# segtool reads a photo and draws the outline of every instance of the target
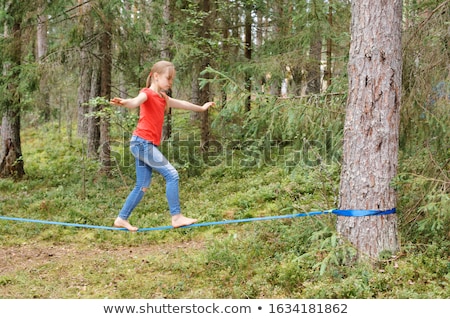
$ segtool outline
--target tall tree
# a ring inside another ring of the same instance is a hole
[[[80,80],[78,88],[78,135],[83,136],[88,133],[88,122],[86,115],[89,111],[87,104],[90,98],[92,74],[93,70],[92,62],[92,58],[90,54],[91,46],[90,40],[93,33],[93,23],[91,15],[91,2],[84,0],[78,0],[78,20],[79,24],[77,25],[78,31],[82,40],[79,50],[80,50],[79,56],[80,60],[79,65]]]
[[[309,22],[311,30],[310,31],[310,44],[309,55],[307,67],[307,85],[306,94],[313,94],[320,93],[321,89],[321,74],[322,46],[322,34],[321,30],[322,20],[323,0],[315,0],[310,3],[310,20]]]
[[[249,64],[252,58],[252,31],[253,19],[252,15],[253,11],[253,1],[245,1],[244,7],[245,11],[245,28],[244,26],[245,32],[244,55]],[[246,70],[245,75],[245,87],[248,92],[248,95],[245,102],[245,110],[250,112],[251,106],[252,79],[250,72],[250,70]]]
[[[100,55],[100,96],[108,100],[111,98],[112,57],[112,42],[113,20],[116,15],[114,12],[114,3],[107,0],[102,0],[100,3],[100,21],[102,25],[102,30],[99,37]],[[100,159],[102,166],[102,171],[105,173],[109,173],[111,166],[110,132],[110,124],[109,119],[105,118],[100,121]],[[100,110],[106,107],[105,105],[101,105]]]
[[[332,0],[329,0],[328,7],[328,26],[329,30],[326,42],[326,68],[324,72],[324,81],[326,81],[327,88],[331,86],[332,78],[332,53],[333,41],[331,37],[331,30],[333,23],[333,11]]]
[[[361,0],[351,2],[351,36],[350,57],[348,65],[349,87],[344,134],[344,146],[340,188],[340,199],[339,208],[343,210],[368,210],[385,211],[396,207],[396,193],[390,183],[397,173],[400,104],[401,98],[402,54],[401,46],[402,0]],[[397,214],[360,217],[349,217],[339,216],[337,222],[337,231],[357,248],[360,257],[378,258],[380,253],[384,251],[396,252],[399,247],[397,235]]]
[[[163,20],[164,24],[161,31],[162,33],[160,42],[161,50],[161,59],[166,60],[172,60],[172,53],[170,49],[172,35],[168,28],[169,24],[172,22],[171,5],[171,0],[164,0],[163,9]],[[172,130],[172,110],[170,107],[167,113],[166,112],[165,119],[163,129],[163,139],[165,140],[170,138]],[[172,92],[168,92],[170,96]]]
[[[209,0],[202,0],[202,5],[201,9],[203,13],[207,16],[204,21],[203,28],[201,29],[200,34],[205,40],[205,44],[207,44],[211,38],[211,31],[215,15],[215,7],[213,1]],[[210,139],[211,133],[211,127],[209,119],[209,111],[200,113],[201,127],[201,146],[202,148],[206,146]],[[199,97],[199,104],[201,105],[211,100],[211,91],[210,84],[208,83],[200,88]],[[210,47],[206,45],[205,49],[206,51],[201,60],[200,69],[203,70],[211,64],[211,56]]]
[[[101,169],[103,173],[108,173],[111,166],[111,160],[109,122],[108,118],[100,118],[92,114],[86,119],[86,114],[102,111],[105,106],[103,103],[96,103],[100,100],[95,100],[87,106],[88,102],[100,96],[109,101],[111,94],[112,50],[112,38],[113,24],[112,19],[115,15],[113,11],[114,6],[114,2],[101,0],[94,2],[88,2],[79,0],[79,11],[80,19],[84,22],[81,31],[83,41],[80,46],[80,56],[81,60],[80,67],[80,81],[78,93],[79,105],[79,133],[87,135],[87,142],[88,146],[87,151],[89,157],[96,158],[98,157],[102,165]]]
[[[25,173],[21,150],[20,127],[21,129],[21,104],[19,87],[21,74],[22,38],[22,20],[25,13],[22,7],[25,4],[15,1],[7,1],[3,9],[7,18],[4,27],[4,33],[5,45],[2,49],[2,60],[3,74],[1,82],[2,90],[0,113],[2,115],[1,132],[0,172],[0,176],[5,177],[22,177]]]
[[[89,90],[85,93],[88,98],[84,103],[89,103],[85,114],[83,114],[83,122],[86,122],[87,128],[87,134],[85,135],[87,138],[87,157],[94,159],[98,158],[98,152],[100,145],[100,118],[94,115],[100,111],[100,106],[96,98],[101,96],[100,83],[101,79],[100,70],[100,61],[92,56],[87,59],[87,64],[85,68],[90,76],[89,82],[90,86],[84,89]],[[100,43],[92,43],[90,46],[91,51],[97,50],[94,55],[99,56],[98,49]],[[83,88],[83,84],[80,83],[80,88]],[[90,51],[88,55],[92,55]],[[86,115],[91,114],[91,117]]]
[[[210,44],[212,41],[212,36],[211,31],[216,11],[214,1],[208,0],[201,0],[198,4],[198,12],[191,11],[196,20],[196,49],[197,51],[194,57],[194,62],[192,75],[192,101],[197,104],[201,105],[211,100],[210,84],[208,82],[204,85],[200,87],[199,78],[201,77],[200,73],[211,64],[211,53],[212,55]],[[199,120],[200,124],[200,139],[201,137],[200,145],[202,148],[206,146],[211,134],[211,127],[209,119],[209,111],[199,113],[197,112],[192,112],[191,117],[192,120]],[[204,77],[208,77],[207,73]]]

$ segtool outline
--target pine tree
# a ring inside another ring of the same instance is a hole
[[[390,184],[397,173],[400,108],[401,97],[402,59],[401,40],[402,0],[385,1],[362,0],[352,2],[352,11],[350,59],[348,64],[349,80],[349,91],[344,132],[344,146],[340,188],[340,210],[367,210],[386,211],[396,207],[396,192]],[[387,251],[394,254],[399,248],[397,233],[397,214],[361,217],[338,217],[337,226],[338,232],[358,249],[360,257],[368,257],[377,259],[382,252]]]

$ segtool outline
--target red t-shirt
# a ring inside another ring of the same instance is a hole
[[[147,96],[147,100],[140,107],[140,115],[138,123],[136,128],[132,134],[147,140],[157,146],[161,143],[162,130],[164,121],[164,117],[166,105],[166,100],[154,91],[148,88],[144,88],[139,92],[144,92]]]

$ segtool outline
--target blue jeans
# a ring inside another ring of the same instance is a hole
[[[137,136],[132,136],[130,144],[130,148],[131,152],[135,158],[136,168],[136,184],[134,188],[128,196],[119,214],[120,219],[127,220],[133,210],[142,199],[146,189],[150,186],[153,170],[159,172],[164,178],[166,182],[166,195],[171,216],[180,214],[179,189],[179,176],[177,171],[168,161],[155,145]]]

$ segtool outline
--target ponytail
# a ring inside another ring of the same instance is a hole
[[[153,72],[150,72],[147,78],[146,83],[146,88],[150,88],[152,81]]]

